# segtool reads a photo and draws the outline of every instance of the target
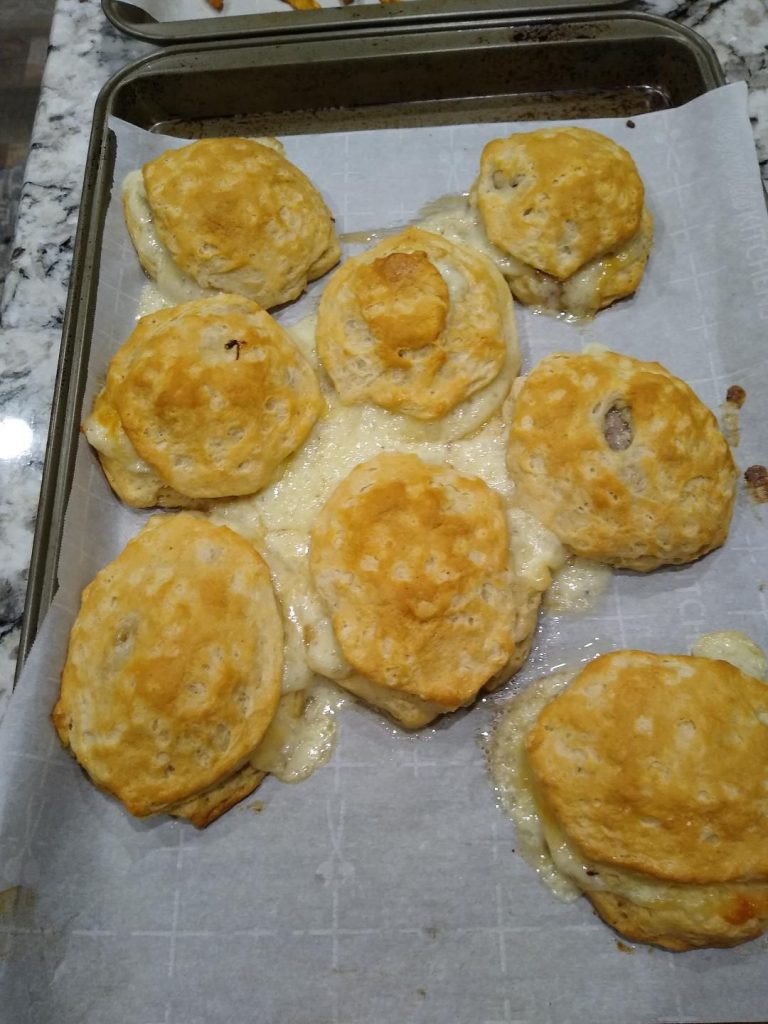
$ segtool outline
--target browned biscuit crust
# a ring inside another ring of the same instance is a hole
[[[98,786],[116,795],[135,816],[149,815],[207,794],[240,770],[269,727],[279,700],[283,662],[283,629],[267,566],[251,545],[232,531],[187,513],[153,518],[114,561],[104,568],[84,591],[81,608],[72,629],[53,721],[59,736]]]
[[[628,240],[640,227],[645,190],[630,153],[602,134],[578,127],[555,127],[517,134],[487,143],[481,156],[479,176],[473,188],[473,200],[480,211],[488,238],[500,249],[536,269],[563,280],[585,264]]]
[[[321,276],[339,260],[340,250],[330,211],[309,179],[277,150],[249,139],[220,138],[201,140],[179,149],[169,150],[144,166],[143,177],[157,233],[176,264],[204,288],[239,293],[269,308],[298,297],[309,282]]]
[[[312,533],[310,564],[316,585],[331,614],[335,634],[346,658],[357,671],[377,684],[455,709],[470,700],[512,656],[517,615],[517,597],[502,499],[481,480],[459,476],[450,466],[428,465],[414,455],[384,454],[356,467],[329,498]]]
[[[499,374],[511,350],[519,365],[516,328],[511,299],[503,278],[490,261],[472,249],[418,228],[410,228],[346,262],[332,277],[323,294],[318,311],[317,334],[318,354],[343,402],[369,402],[423,420],[438,419],[493,381]]]
[[[768,926],[768,884],[733,886],[711,886],[692,896],[682,886],[679,892],[655,899],[646,906],[609,892],[588,891],[586,895],[604,921],[630,940],[653,944],[678,952],[705,947],[730,947],[758,937]]]
[[[689,562],[721,545],[727,535],[734,504],[737,473],[731,454],[714,417],[686,384],[656,363],[646,363],[609,351],[597,355],[561,353],[544,358],[527,377],[516,399],[508,449],[508,467],[516,487],[516,500],[551,530],[577,555],[623,568],[648,571],[661,565]]]
[[[588,664],[567,688],[544,708],[526,739],[526,754],[535,781],[537,798],[581,854],[593,862],[641,874],[647,878],[694,885],[768,881],[768,845],[765,841],[765,824],[768,813],[768,686],[725,662],[686,656],[659,655],[629,650],[606,655]]]
[[[142,318],[133,332],[111,361],[104,390],[96,399],[92,419],[111,440],[113,453],[99,452],[114,490],[131,505],[191,506],[198,500],[255,493],[268,483],[278,466],[304,442],[323,406],[316,376],[285,330],[255,303],[241,297],[224,295],[163,309]],[[98,440],[86,423],[86,433],[98,447]],[[145,467],[135,468],[136,456],[145,461]]]
[[[579,318],[590,317],[617,301],[633,294],[640,285],[649,256],[653,240],[653,218],[645,207],[638,231],[628,239],[581,267],[570,276],[562,280],[521,263],[517,271],[507,270],[509,286],[514,296],[521,302],[553,312],[565,312]]]
[[[205,793],[168,808],[167,812],[173,816],[188,820],[197,828],[203,829],[255,791],[264,779],[267,773],[256,769],[248,761],[244,766],[223,782]]]

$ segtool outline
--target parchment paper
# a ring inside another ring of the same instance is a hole
[[[546,671],[622,646],[681,653],[701,631],[739,628],[768,646],[768,536],[765,510],[741,491],[727,546],[693,565],[648,574],[617,573],[599,604],[583,615],[543,617],[531,661],[503,694],[410,737],[366,709],[348,703],[339,715],[340,741],[330,764],[296,787],[268,779],[258,793],[260,814],[249,800],[203,833],[168,818],[137,821],[93,787],[57,742],[48,718],[80,589],[146,518],[119,506],[82,441],[66,525],[58,594],[0,729],[0,930],[0,1020],[5,1024],[471,1024],[751,1021],[768,1019],[768,945],[761,939],[733,950],[672,954],[641,946],[624,949],[584,902],[559,904],[514,852],[514,830],[498,808],[485,771],[481,735],[512,690]],[[681,110],[591,123],[632,150],[646,184],[657,232],[648,272],[637,296],[580,327],[520,311],[525,370],[546,353],[595,341],[665,364],[716,408],[733,382],[746,387],[739,465],[768,461],[768,224],[741,84],[702,96]],[[288,155],[318,184],[345,232],[408,222],[429,199],[469,189],[483,142],[521,126],[485,124],[284,138]],[[107,217],[87,404],[110,357],[132,327],[143,278],[123,226],[117,188]],[[168,145],[181,144],[114,122],[118,143],[116,179]],[[322,285],[315,284],[306,298],[279,314],[289,323],[311,308]]]

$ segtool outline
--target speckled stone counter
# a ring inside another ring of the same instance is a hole
[[[93,105],[101,86],[122,66],[152,51],[150,46],[121,36],[104,18],[98,0],[59,0],[53,24],[50,48],[21,201],[12,262],[0,308],[0,618],[0,718],[11,689],[21,621],[50,410]],[[764,182],[768,182],[768,5],[767,0],[696,0],[680,3],[658,0],[635,6],[692,27],[712,43],[731,81],[745,80],[751,88],[750,109]]]

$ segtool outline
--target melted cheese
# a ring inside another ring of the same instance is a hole
[[[124,430],[115,431],[102,423],[92,414],[83,424],[83,431],[87,440],[92,447],[106,457],[119,462],[130,472],[143,475],[155,475],[154,471],[150,465],[139,456]]]
[[[722,631],[703,634],[693,645],[691,653],[696,656],[725,661],[731,664],[746,674],[763,681],[768,681],[768,662],[764,650],[742,631]]]
[[[290,642],[305,659],[308,670],[331,679],[344,680],[354,672],[338,645],[329,617],[311,579],[308,562],[311,529],[329,496],[354,467],[384,451],[414,452],[426,461],[450,463],[459,473],[480,477],[508,500],[513,498],[513,487],[505,468],[507,425],[499,413],[474,435],[447,443],[414,436],[413,422],[374,406],[342,404],[318,364],[314,344],[314,318],[310,317],[291,328],[293,337],[319,375],[327,409],[304,446],[287,461],[278,479],[258,494],[233,501],[214,503],[210,514],[215,521],[227,524],[255,543],[270,567],[284,612]],[[550,584],[551,575],[567,557],[558,539],[528,514],[508,504],[510,543],[517,572],[540,592]]]
[[[573,902],[580,894],[580,890],[557,866],[547,841],[539,808],[533,792],[524,754],[524,740],[544,706],[567,686],[576,674],[576,670],[555,673],[534,682],[522,694],[512,699],[507,705],[492,734],[488,752],[489,767],[495,790],[503,808],[516,826],[517,852],[536,872],[543,883],[559,898],[566,902]]]
[[[468,200],[468,196],[445,196],[427,205],[417,226],[441,235],[453,241],[470,245],[490,258],[508,281],[526,278],[541,301],[532,307],[540,311],[558,313],[564,308],[570,311],[569,318],[588,318],[594,315],[604,279],[618,266],[641,260],[647,243],[640,229],[621,248],[610,254],[596,258],[583,266],[568,278],[562,281],[529,265],[502,251],[487,238],[479,212]]]
[[[523,262],[504,252],[491,243],[487,237],[477,210],[470,206],[467,195],[446,195],[426,206],[422,212],[423,216],[415,225],[420,228],[436,233],[451,241],[468,245],[481,252],[493,261],[505,278],[516,277],[531,272],[531,268]]]
[[[250,759],[253,767],[274,775],[283,782],[293,783],[302,781],[330,759],[336,740],[335,714],[344,702],[338,691],[322,681],[316,681],[308,691],[307,695],[295,694],[283,699],[266,734]]]
[[[141,171],[137,170],[128,174],[123,183],[123,198],[130,235],[145,270],[156,282],[159,292],[173,303],[179,303],[217,294],[211,290],[202,288],[187,274],[175,264],[170,252],[157,235]]]
[[[606,591],[612,577],[612,569],[607,565],[574,556],[569,559],[555,574],[551,585],[544,596],[544,608],[552,614],[582,612],[592,609],[598,599]]]
[[[507,507],[507,520],[511,536],[511,544],[516,556],[516,569],[519,575],[528,580],[536,590],[543,592],[550,586],[553,574],[559,570],[567,558],[567,551],[556,535],[528,513],[512,504]]]
[[[172,300],[165,296],[156,284],[152,283],[148,283],[142,289],[139,300],[139,304],[136,319],[155,312],[160,309],[169,308],[175,304]]]

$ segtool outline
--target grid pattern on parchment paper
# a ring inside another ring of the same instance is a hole
[[[91,454],[78,459],[61,572],[64,588],[0,734],[0,807],[0,887],[23,886],[15,924],[0,914],[0,1002],[18,1023],[109,1024],[486,1024],[764,1019],[768,998],[764,944],[677,956],[641,948],[626,956],[583,901],[566,907],[548,894],[514,852],[514,832],[495,805],[479,740],[503,694],[414,737],[399,733],[365,710],[347,705],[340,714],[340,743],[331,764],[295,788],[269,779],[253,798],[201,834],[173,820],[135,821],[94,789],[56,744],[46,717],[54,697],[63,643],[82,586],[133,534],[144,515],[119,510]],[[732,88],[677,112],[597,125],[633,150],[646,181],[658,237],[641,295],[581,327],[521,313],[524,369],[546,353],[596,340],[663,363],[688,380],[710,406],[718,406],[729,383],[742,383],[753,397],[768,385],[764,341],[768,301],[760,292],[759,244],[767,245],[765,218],[741,90]],[[640,576],[618,572],[598,605],[583,616],[543,617],[532,657],[517,685],[549,670],[623,645],[681,652],[703,630],[742,627],[765,644],[768,618],[762,581],[767,575],[765,516],[741,494],[728,546],[693,566]],[[285,139],[289,155],[318,183],[346,232],[408,221],[427,200],[469,187],[482,142],[503,130],[493,124]],[[115,206],[108,219],[88,403],[111,351],[131,327],[142,280]],[[748,398],[743,417],[742,465],[760,460],[768,429],[765,406]],[[118,176],[165,143],[118,129]],[[293,321],[309,308],[321,286],[313,285],[309,297],[283,314]]]

